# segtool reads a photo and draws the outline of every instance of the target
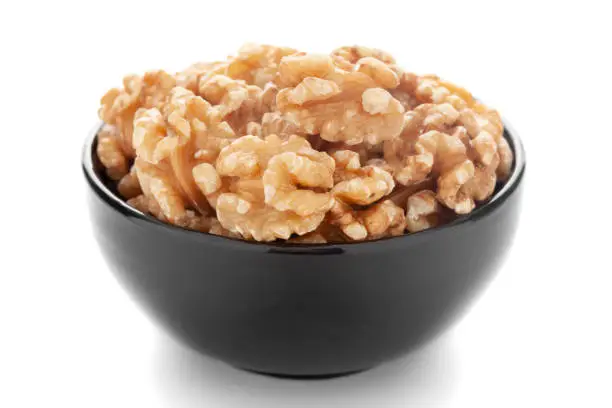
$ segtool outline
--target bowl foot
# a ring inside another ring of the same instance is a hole
[[[370,369],[363,369],[345,372],[328,374],[310,375],[301,375],[283,374],[264,372],[255,370],[240,368],[241,370],[260,375],[282,379],[289,380],[304,380],[308,381],[333,379],[348,376],[353,375],[364,372]]]

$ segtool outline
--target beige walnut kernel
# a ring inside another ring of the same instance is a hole
[[[333,152],[332,156],[336,162],[337,168],[335,176],[336,183],[332,190],[333,195],[337,198],[349,204],[364,205],[368,205],[373,203],[392,192],[395,186],[392,175],[380,167],[370,165],[361,167],[358,153],[345,150]]]
[[[217,215],[223,227],[244,237],[267,241],[279,238],[288,239],[292,234],[303,235],[317,228],[334,202],[332,195],[328,192],[333,185],[333,176],[335,164],[332,158],[325,153],[314,150],[304,138],[296,136],[283,140],[273,134],[263,139],[248,135],[238,139],[221,151],[216,163],[216,170],[219,175],[230,180],[226,191],[218,197],[216,204]],[[235,188],[236,183],[243,183],[239,188]]]
[[[279,112],[267,112],[262,116],[261,131],[261,136],[263,137],[271,135],[276,135],[284,139],[285,139],[292,135],[301,135],[299,127],[290,121]],[[246,134],[252,134],[251,132]]]
[[[337,200],[329,212],[328,219],[331,224],[339,227],[349,240],[358,241],[369,239],[377,239],[386,236],[393,236],[402,234],[406,226],[405,214],[403,209],[389,200],[378,203],[364,210],[356,210],[342,201]]]
[[[324,55],[300,53],[283,57],[280,62],[279,71],[279,82],[285,87],[289,87],[296,86],[306,78],[311,77],[324,78],[333,73],[335,68],[332,61],[331,57]]]
[[[119,192],[123,198],[128,199],[135,197],[143,193],[139,183],[135,168],[133,165],[130,172],[121,178],[117,184],[117,188]]]
[[[395,64],[395,59],[388,53],[379,49],[362,46],[344,46],[336,49],[331,53],[332,57],[337,57],[341,58],[349,63],[354,64],[363,58],[368,57],[374,58],[387,64]]]
[[[393,69],[383,62],[373,57],[364,57],[359,60],[355,69],[356,71],[361,72],[371,77],[380,87],[388,89],[396,88],[399,85],[400,81],[399,77]]]
[[[329,193],[318,193],[308,189],[297,188],[301,186],[311,188],[317,188],[330,189],[333,185],[333,178],[334,162],[327,154],[314,151],[306,152],[301,150],[297,153],[293,152],[286,152],[275,155],[271,158],[263,175],[262,179],[264,187],[265,203],[280,211],[292,211],[301,216],[307,216],[317,213],[324,213],[330,209],[333,204],[333,196]]]
[[[217,205],[217,216],[222,226],[231,232],[240,234],[243,238],[261,241],[272,241],[276,239],[289,239],[292,234],[303,235],[316,229],[326,215],[319,213],[304,217],[289,211],[277,211],[260,202],[251,202],[233,193],[224,193],[219,198]]]
[[[347,98],[344,90],[326,99],[318,100],[309,104],[301,105],[291,103],[290,99],[293,91],[290,87],[280,91],[277,97],[277,105],[287,120],[296,125],[300,131],[309,134],[319,134],[322,139],[332,142],[343,142],[349,144],[357,144],[365,142],[373,145],[397,137],[401,132],[404,120],[403,116],[404,110],[401,104],[386,91],[380,88],[366,89],[356,98]]]
[[[99,130],[98,134],[96,152],[98,157],[106,169],[106,172],[109,177],[114,180],[118,180],[125,176],[128,172],[128,161],[122,148],[121,145],[120,135],[117,128],[111,125],[105,125]]]
[[[250,85],[254,85],[263,89],[266,84],[275,80],[278,74],[280,61],[284,57],[298,52],[292,48],[246,43],[238,52],[237,56],[229,61],[226,73],[231,78],[244,80]]]
[[[407,212],[406,216],[407,230],[410,232],[417,232],[437,226],[441,220],[439,215],[441,208],[436,198],[436,193],[430,190],[424,190],[410,196],[407,201]]]
[[[175,85],[176,81],[174,77],[163,71],[151,71],[140,77],[136,75],[125,76],[123,89],[113,88],[102,97],[99,112],[100,118],[107,124],[116,126],[120,133],[121,145],[125,155],[130,158],[134,157],[134,152],[132,148],[132,136],[134,115],[139,108],[149,108],[160,107],[165,101],[170,91]]]

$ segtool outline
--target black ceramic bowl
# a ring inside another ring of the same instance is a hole
[[[83,168],[88,184],[89,205],[96,238],[110,267],[122,283],[155,320],[183,342],[208,355],[240,368],[267,374],[291,377],[331,377],[365,370],[405,354],[438,334],[456,320],[493,275],[510,246],[517,225],[525,162],[524,152],[517,136],[506,128],[505,134],[515,152],[515,165],[511,176],[489,201],[468,215],[444,226],[414,234],[362,243],[303,245],[296,246],[248,242],[186,230],[162,223],[128,206],[107,184],[95,155],[96,129],[86,142],[83,157]]]

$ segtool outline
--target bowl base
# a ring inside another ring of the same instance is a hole
[[[351,371],[345,372],[328,374],[310,375],[298,375],[284,374],[264,372],[260,371],[237,367],[241,370],[256,374],[280,379],[291,380],[299,380],[308,381],[325,380],[332,379],[349,376],[361,373],[369,370],[370,368]]]

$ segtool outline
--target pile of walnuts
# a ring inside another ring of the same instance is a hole
[[[117,191],[135,208],[178,226],[215,234],[259,241],[286,240],[299,243],[319,243],[369,240],[432,228],[469,212],[493,194],[496,184],[509,176],[514,155],[503,135],[503,124],[497,112],[474,100],[468,91],[434,76],[419,76],[399,69],[393,57],[380,50],[357,46],[337,48],[330,55],[308,54],[288,48],[248,44],[234,57],[219,62],[198,63],[174,75],[159,70],[125,77],[122,89],[111,89],[102,99],[99,114],[104,123],[97,136],[97,154],[109,178],[117,182]]]

